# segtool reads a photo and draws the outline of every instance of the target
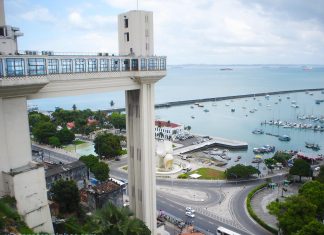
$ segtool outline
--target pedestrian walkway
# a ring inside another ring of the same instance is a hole
[[[251,201],[251,204],[254,211],[256,215],[264,221],[264,222],[272,227],[277,229],[277,221],[276,217],[270,214],[267,208],[267,205],[274,201],[278,198],[281,202],[284,198],[295,194],[298,192],[298,186],[292,185],[291,185],[284,188],[288,190],[285,193],[282,189],[282,187],[275,187],[274,189],[266,188],[262,190],[255,194]],[[284,197],[281,196],[283,195]]]

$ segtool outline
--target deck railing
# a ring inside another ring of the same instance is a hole
[[[0,79],[14,77],[37,76],[44,76],[54,74],[66,74],[104,72],[114,72],[137,71],[161,71],[166,70],[166,57],[162,56],[139,57],[133,56],[118,56],[110,55],[107,53],[97,53],[89,56],[89,53],[69,55],[64,55],[51,52],[46,52],[38,53],[31,51],[27,51],[24,53],[19,53],[16,55],[0,55]]]

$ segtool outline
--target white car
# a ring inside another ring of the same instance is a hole
[[[184,215],[194,218],[196,216],[194,214],[188,211],[184,213],[186,214]]]
[[[191,213],[195,213],[195,210],[190,207],[186,207],[186,211]]]

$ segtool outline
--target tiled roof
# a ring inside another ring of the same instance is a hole
[[[178,124],[173,123],[169,122],[162,121],[158,120],[155,121],[155,126],[167,127],[174,128],[181,126]]]

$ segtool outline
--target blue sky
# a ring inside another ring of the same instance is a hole
[[[139,9],[154,11],[155,54],[168,56],[168,64],[198,64],[202,63],[215,64],[323,64],[324,58],[324,1],[320,0],[205,0],[139,0]],[[25,35],[19,39],[19,50],[49,50],[63,52],[96,52],[103,51],[118,54],[117,29],[117,15],[126,11],[136,9],[136,0],[37,0],[5,0],[6,16],[7,25],[18,26]]]

